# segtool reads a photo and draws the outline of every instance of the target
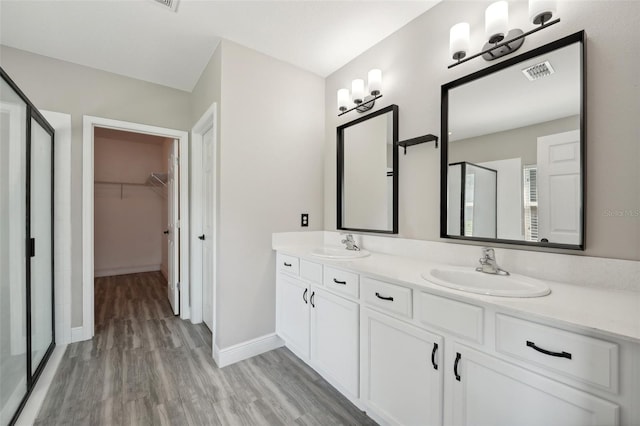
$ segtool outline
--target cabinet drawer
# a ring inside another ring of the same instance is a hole
[[[302,259],[300,262],[300,276],[304,279],[317,284],[322,284],[322,275],[323,277],[322,269],[322,265]]]
[[[328,288],[341,293],[352,296],[356,298],[358,297],[358,290],[359,278],[357,274],[350,272],[326,266],[324,268],[323,284]]]
[[[437,296],[427,293],[421,292],[417,304],[417,313],[419,321],[427,325],[434,326],[443,330],[479,343],[483,343],[483,308],[465,303]]]
[[[496,351],[541,366],[567,377],[614,392],[618,391],[618,348],[616,344],[520,319],[497,313],[496,320]]]
[[[296,257],[278,253],[277,258],[278,271],[283,271],[295,275],[299,275],[299,259]]]
[[[412,290],[404,287],[380,281],[366,277],[362,277],[362,292],[364,301],[369,304],[383,309],[396,314],[411,318],[412,314]]]

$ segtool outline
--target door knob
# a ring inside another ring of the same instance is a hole
[[[197,237],[201,240],[205,240],[205,236],[203,233],[202,235]]]

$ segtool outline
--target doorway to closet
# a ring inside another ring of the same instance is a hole
[[[167,314],[179,314],[178,263],[178,182],[177,175],[178,141],[172,138],[107,128],[94,127],[94,234],[95,318],[97,327],[104,326],[110,318],[130,318],[140,316],[155,317]]]

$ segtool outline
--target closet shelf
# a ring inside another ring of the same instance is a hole
[[[168,176],[167,173],[151,173],[147,179],[146,184],[155,192],[159,195],[165,198],[167,197],[167,180]]]
[[[145,182],[136,182],[114,181],[104,181],[98,180],[94,181],[94,184],[99,185],[120,185],[120,197],[123,199],[124,186],[139,186],[148,187],[154,191],[157,194],[165,198],[167,197],[166,189],[167,185],[167,173],[151,173]]]

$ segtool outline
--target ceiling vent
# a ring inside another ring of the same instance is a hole
[[[170,9],[175,12],[177,12],[177,8],[178,6],[179,0],[153,0],[153,1]]]
[[[549,61],[547,61],[528,67],[522,70],[523,74],[531,81],[533,81],[550,75],[555,73],[555,72]]]

